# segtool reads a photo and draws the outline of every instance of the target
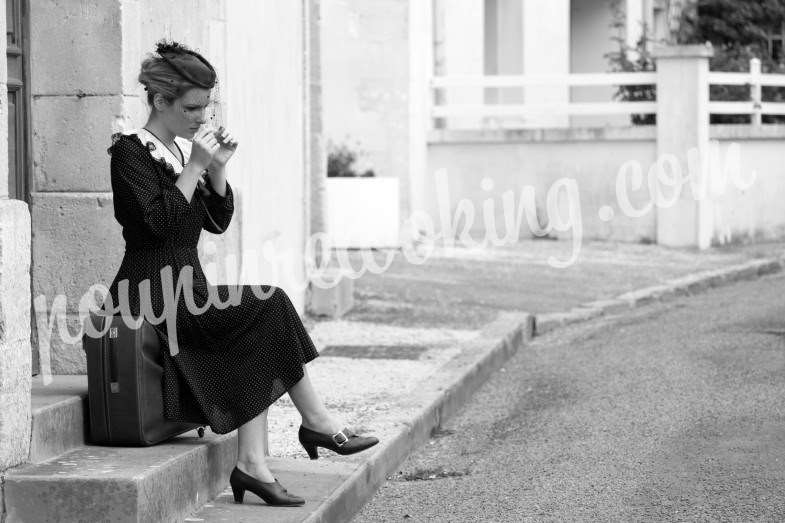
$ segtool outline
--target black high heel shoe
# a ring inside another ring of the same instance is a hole
[[[347,455],[359,452],[371,447],[379,442],[378,438],[371,436],[365,437],[356,435],[347,428],[344,429],[332,435],[317,432],[309,429],[301,425],[298,432],[298,437],[300,442],[308,454],[310,459],[314,460],[318,458],[317,447],[322,447],[333,451],[342,455]]]
[[[245,490],[249,490],[265,501],[268,505],[277,506],[300,506],[306,503],[304,499],[289,493],[275,478],[275,482],[263,482],[245,473],[235,466],[230,476],[230,484],[234,497],[235,503],[242,503]]]

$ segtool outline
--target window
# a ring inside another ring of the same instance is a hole
[[[785,60],[785,56],[783,56],[783,43],[785,32],[785,24],[782,24],[782,26],[773,31],[769,31],[768,38],[768,48],[769,56],[776,62],[782,64]]]
[[[29,201],[27,181],[28,162],[27,153],[28,83],[26,79],[27,68],[25,62],[27,54],[27,0],[6,0],[7,62],[8,130],[8,196],[12,198]]]

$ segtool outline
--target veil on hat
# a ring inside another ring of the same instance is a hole
[[[156,51],[160,57],[164,60],[183,77],[193,84],[203,88],[211,88],[216,84],[217,75],[212,65],[201,54],[182,45],[177,42],[169,42],[162,40],[157,43],[156,47]]]
[[[162,39],[156,43],[156,53],[163,59],[184,78],[195,85],[204,88],[211,89],[211,101],[207,108],[207,119],[210,125],[214,126],[216,129],[224,125],[224,118],[220,84],[217,78],[217,73],[211,63],[198,52],[176,41],[169,41]]]

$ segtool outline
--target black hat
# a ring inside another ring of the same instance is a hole
[[[209,89],[213,88],[216,82],[216,74],[212,65],[203,57],[198,53],[176,42],[168,43],[160,41],[157,45],[156,52],[176,71],[184,78],[195,85],[200,87]]]

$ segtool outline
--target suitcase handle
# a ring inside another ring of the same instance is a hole
[[[109,358],[110,374],[109,372],[110,390],[113,393],[119,393],[118,368],[118,357],[114,343],[114,339],[118,337],[118,331],[117,327],[111,327],[109,331]]]

